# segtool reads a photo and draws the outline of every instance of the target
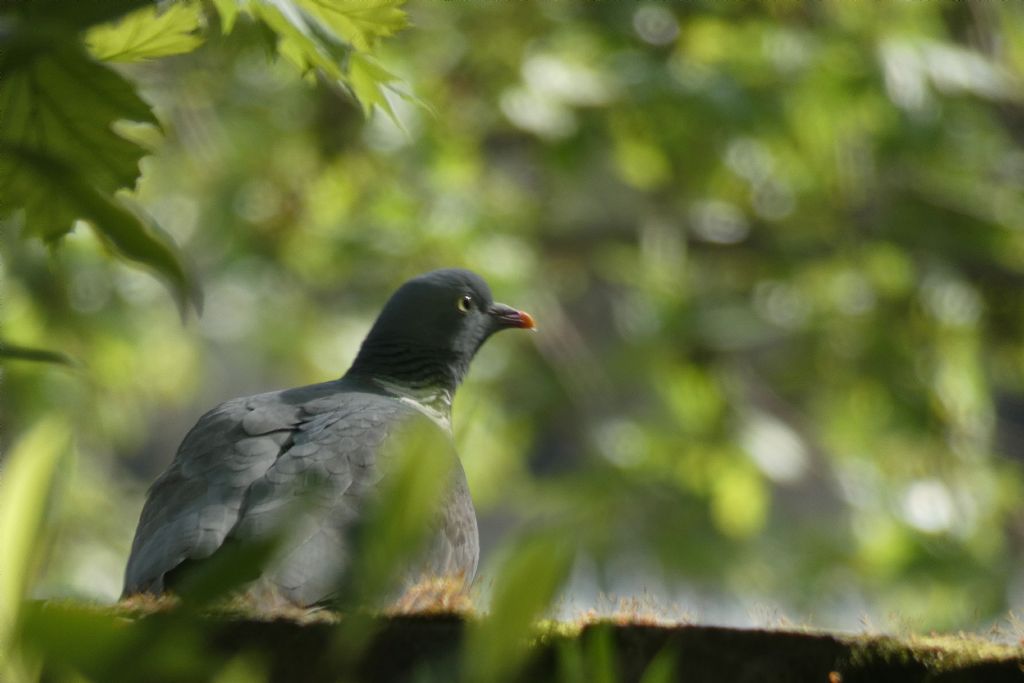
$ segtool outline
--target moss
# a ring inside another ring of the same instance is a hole
[[[574,638],[578,636],[583,628],[583,624],[576,622],[571,622],[548,619],[543,619],[538,621],[535,627],[536,634],[535,641],[538,644],[544,644],[549,642],[553,639],[562,638]]]
[[[994,642],[975,635],[962,633],[950,635],[911,635],[906,637],[880,636],[859,636],[845,639],[850,648],[850,662],[858,666],[877,661],[905,664],[917,663],[931,673],[940,673],[972,666],[981,663],[1024,662],[1024,648]]]
[[[113,671],[121,681],[208,679],[240,657],[260,662],[269,681],[346,679],[351,681],[460,680],[466,625],[479,616],[446,613],[361,615],[355,620],[331,611],[284,608],[258,610],[246,602],[228,602],[200,612],[166,599],[141,598],[110,607],[66,602],[38,603],[28,606],[24,636],[32,651],[41,655],[53,679],[75,673],[97,680],[109,680]],[[650,624],[642,617],[631,622],[620,615],[603,619],[537,622],[518,681],[562,681],[569,671],[577,674],[572,680],[594,680],[595,671],[611,668],[608,680],[640,681],[657,660],[661,673],[675,667],[671,676],[660,678],[694,683],[729,680],[815,680],[851,683],[1024,680],[1024,648],[1001,644],[973,635],[852,636],[802,630],[737,629],[680,624]],[[355,648],[352,628],[365,632],[365,643]],[[138,660],[139,648],[145,648],[148,657]]]

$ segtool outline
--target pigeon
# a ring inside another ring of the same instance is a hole
[[[227,543],[258,539],[273,532],[296,500],[302,501],[305,527],[286,529],[291,535],[271,567],[262,568],[258,580],[287,602],[302,607],[330,602],[353,559],[352,530],[388,477],[387,446],[403,439],[415,448],[424,434],[443,439],[450,449],[452,464],[423,558],[424,571],[438,577],[457,576],[468,583],[475,577],[479,554],[478,523],[464,472],[452,445],[451,414],[452,399],[478,349],[493,333],[510,328],[535,329],[534,319],[527,313],[493,301],[490,288],[480,276],[463,268],[432,271],[407,281],[389,298],[361,346],[351,368],[338,380],[229,400],[208,411],[186,435],[169,467],[149,488],[126,565],[123,596],[172,592],[183,570],[204,563]]]

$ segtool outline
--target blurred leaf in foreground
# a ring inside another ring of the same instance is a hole
[[[115,610],[65,602],[33,602],[26,604],[19,633],[23,650],[44,661],[44,674],[48,680],[79,680],[139,682],[162,681],[209,680],[218,663],[209,656],[210,631],[206,622],[193,611],[185,609],[133,620]]]
[[[67,355],[60,352],[44,349],[13,345],[0,340],[0,364],[12,360],[53,363],[70,366],[76,365],[75,361]]]
[[[394,589],[404,569],[414,565],[421,554],[443,500],[456,458],[450,438],[428,419],[408,423],[400,433],[393,436],[377,462],[382,471],[380,487],[355,531],[354,559],[349,583],[352,593],[343,597],[353,599],[364,605],[376,601]]]
[[[4,680],[19,680],[23,675],[10,641],[20,610],[20,604],[39,561],[42,547],[41,538],[44,534],[43,522],[52,496],[54,482],[60,460],[68,452],[70,444],[70,429],[63,421],[53,418],[38,424],[13,446],[7,457],[0,481],[0,538],[4,541],[3,566],[0,572],[0,677]]]
[[[396,590],[416,590],[416,582],[425,577],[409,569],[424,566],[424,574],[429,572],[429,557],[424,557],[430,532],[436,528],[435,523],[457,458],[449,437],[426,417],[407,423],[390,437],[378,459],[381,476],[380,485],[362,517],[351,532],[353,559],[335,605],[346,611],[346,617],[340,626],[334,642],[337,656],[354,661],[370,643],[381,624],[362,608],[378,606],[392,598],[400,598]],[[459,583],[466,577],[453,577]]]
[[[571,539],[541,532],[524,538],[507,549],[494,584],[489,616],[472,627],[465,650],[467,680],[495,680],[511,675],[527,651],[527,642],[535,623],[552,602],[569,574],[575,554]]]

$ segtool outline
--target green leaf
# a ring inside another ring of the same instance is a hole
[[[138,163],[146,150],[117,134],[111,127],[120,119],[156,123],[150,108],[139,98],[131,84],[112,70],[91,60],[73,44],[47,44],[30,38],[12,46],[0,58],[0,70],[5,76],[0,82],[0,145],[33,153],[33,157],[53,159],[73,169],[76,177],[100,193],[110,194],[119,189],[134,186],[139,173]],[[39,183],[36,175],[6,154],[0,161],[0,210],[7,212],[24,207],[27,232],[52,240],[66,234],[81,215],[77,206],[67,196],[52,193],[52,183]]]
[[[21,602],[39,558],[41,547],[40,538],[45,535],[44,522],[60,460],[69,451],[71,435],[69,427],[62,421],[52,418],[38,424],[16,443],[9,453],[0,480],[0,536],[3,540],[3,568],[0,572],[0,679],[16,678],[21,667],[14,658],[10,640],[19,614]]]
[[[387,96],[388,93],[434,114],[430,105],[419,98],[400,89],[401,79],[390,72],[369,55],[354,53],[348,61],[349,68],[347,76],[349,85],[355,97],[361,104],[365,115],[369,116],[374,105],[378,107],[401,129],[406,129],[394,110]]]
[[[402,126],[384,92],[387,84],[397,80],[396,77],[370,58],[364,55],[353,54],[349,61],[348,79],[354,95],[361,104],[365,114],[369,115],[373,107],[377,106],[382,110],[400,127]]]
[[[44,661],[47,680],[104,681],[210,680],[210,661],[205,644],[207,637],[204,621],[189,609],[132,621],[116,611],[68,601],[26,602],[18,634],[24,651]],[[124,668],[130,663],[130,671]]]
[[[255,17],[263,21],[278,37],[277,52],[293,63],[302,71],[318,69],[333,80],[341,79],[343,74],[340,64],[345,57],[344,46],[331,42],[329,30],[321,26],[316,18],[311,16],[298,4],[290,0],[269,0],[248,6]]]
[[[181,309],[189,302],[198,310],[201,306],[201,293],[188,275],[170,238],[153,226],[148,225],[116,200],[93,187],[76,168],[58,159],[31,149],[0,143],[0,151],[8,162],[16,165],[27,184],[38,190],[41,196],[59,197],[62,205],[68,214],[89,221],[102,239],[124,257],[151,268],[168,281]]]
[[[117,21],[92,28],[85,35],[86,45],[94,57],[103,61],[124,62],[133,62],[189,52],[203,43],[203,37],[200,33],[203,17],[200,6],[194,2],[178,2],[162,10],[154,5],[131,13]]]
[[[220,17],[222,33],[227,34],[231,32],[234,26],[239,10],[239,5],[237,0],[213,0],[213,3]]]
[[[593,683],[614,683],[618,680],[615,649],[613,641],[612,624],[598,624],[588,628],[585,636],[581,637],[585,650],[588,676],[587,680]]]
[[[400,80],[374,60],[369,52],[384,37],[390,36],[408,25],[406,14],[399,7],[404,0],[268,0],[247,6],[248,11],[267,25],[278,37],[277,52],[306,72],[317,68],[327,77],[346,86],[360,103],[367,116],[378,106],[400,127],[402,126],[384,92],[389,91],[401,98],[423,104],[392,86]]]
[[[405,0],[298,0],[308,11],[334,30],[357,50],[364,52],[371,50],[381,38],[388,37],[407,27],[409,23],[406,13],[399,8]]]
[[[154,0],[91,0],[87,2],[69,2],[65,0],[37,0],[32,2],[5,3],[14,7],[14,15],[22,17],[26,24],[37,26],[47,24],[54,27],[59,26],[72,29],[84,29],[100,23],[113,20],[133,10],[153,4]]]
[[[649,663],[642,676],[639,683],[670,683],[677,680],[676,671],[676,652],[670,647],[666,646],[663,650],[656,655]]]
[[[551,533],[545,533],[527,537],[509,548],[494,583],[489,617],[472,628],[466,650],[468,680],[496,680],[512,674],[526,653],[526,642],[535,621],[552,602],[569,573],[575,554],[570,540]]]
[[[68,356],[60,352],[10,344],[0,340],[0,363],[9,360],[16,360],[60,364],[70,366],[78,365]]]
[[[123,120],[156,124],[152,112],[127,81],[112,70],[90,59],[68,35],[61,42],[51,35],[27,30],[15,31],[15,39],[0,60],[0,151],[0,208],[5,214],[24,208],[26,231],[52,242],[69,232],[77,218],[89,220],[97,231],[120,255],[154,269],[170,283],[182,310],[188,301],[199,308],[199,292],[187,276],[175,246],[166,236],[144,222],[112,197],[114,191],[134,186],[145,149],[115,132],[114,124]]]
[[[387,92],[415,105],[433,115],[436,115],[428,103],[416,96],[400,89],[401,79],[382,67],[379,62],[368,54],[353,53],[348,60],[348,85],[356,99],[362,106],[362,111],[368,117],[376,104],[400,130],[406,130],[387,97]]]

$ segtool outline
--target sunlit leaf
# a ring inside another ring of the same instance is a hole
[[[239,9],[239,4],[238,0],[212,0],[220,17],[222,32],[226,34],[231,32],[236,21]]]
[[[357,50],[365,52],[371,50],[379,39],[391,36],[408,26],[407,14],[399,8],[404,4],[404,0],[299,0],[312,13],[319,17],[329,26],[336,31]]]
[[[21,601],[32,578],[32,573],[37,565],[45,536],[44,522],[60,460],[69,451],[71,435],[69,427],[60,419],[52,418],[38,424],[15,444],[7,455],[0,479],[0,536],[3,540],[3,556],[0,571],[0,679],[14,675],[10,667],[18,667],[18,663],[6,657],[14,655],[10,640],[19,613]]]
[[[388,84],[396,80],[396,77],[370,58],[362,55],[354,54],[349,61],[348,79],[354,94],[368,116],[375,105],[386,113],[397,125],[402,126],[397,118],[394,111],[385,94],[385,90]]]
[[[297,3],[290,0],[270,0],[251,5],[251,12],[268,26],[276,35],[278,40],[277,48],[279,53],[302,70],[318,69],[334,80],[342,77],[341,62],[344,56],[344,47],[330,41],[325,42],[322,38],[330,36],[329,32],[319,25],[319,21],[310,15]]]
[[[270,0],[246,6],[247,11],[262,21],[277,35],[277,52],[304,71],[316,68],[331,79],[349,87],[367,115],[377,106],[401,127],[384,91],[422,105],[417,99],[398,90],[395,86],[399,79],[374,60],[369,52],[380,38],[392,35],[407,25],[406,15],[399,7],[401,0],[385,0],[378,2],[365,2],[346,0]]]
[[[203,36],[199,33],[204,23],[200,5],[196,2],[180,1],[163,8],[153,6],[136,11],[115,22],[95,27],[89,30],[85,37],[86,44],[93,56],[100,60],[116,62],[133,62],[189,52],[203,43]]]

